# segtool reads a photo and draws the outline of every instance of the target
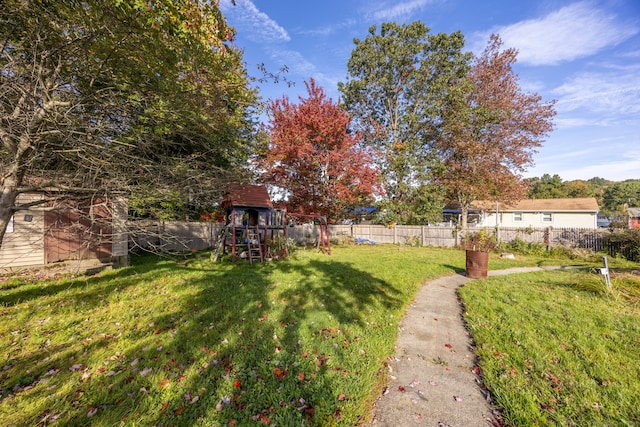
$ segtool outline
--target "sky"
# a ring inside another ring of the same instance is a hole
[[[557,114],[554,119],[554,129],[534,156],[534,165],[527,170],[524,177],[540,177],[544,174],[558,175],[565,181],[598,177],[614,181],[640,178],[640,0],[518,0],[235,0],[235,7],[230,0],[221,0],[220,7],[229,24],[236,29],[235,45],[244,51],[244,59],[249,74],[257,78],[262,76],[259,64],[263,64],[270,73],[278,73],[284,66],[286,70],[279,81],[255,82],[264,101],[286,97],[295,102],[308,96],[305,85],[312,77],[336,103],[341,98],[337,83],[347,81],[347,64],[354,46],[353,39],[365,39],[371,26],[389,22],[400,24],[421,20],[434,33],[461,31],[465,37],[465,49],[479,55],[494,32],[501,37],[505,46],[518,49],[518,60],[514,67],[523,91],[540,95],[544,101],[555,100]]]

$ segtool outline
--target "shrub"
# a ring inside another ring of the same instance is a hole
[[[546,247],[543,243],[531,242],[526,242],[518,237],[516,237],[513,241],[509,242],[505,242],[501,243],[500,248],[505,251],[518,253],[524,255],[528,255],[543,256],[547,253]]]
[[[487,252],[494,250],[498,246],[497,239],[495,233],[488,233],[486,228],[484,228],[477,232],[467,232],[464,237],[463,244],[464,249],[469,250]]]
[[[609,235],[606,241],[607,252],[612,256],[616,256],[620,255],[631,261],[640,262],[640,229],[633,229],[631,230],[625,230],[613,233]]]

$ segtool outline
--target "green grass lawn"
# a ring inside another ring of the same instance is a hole
[[[612,291],[608,291],[603,279],[588,271],[565,270],[522,274],[491,278],[470,283],[461,288],[460,294],[466,309],[465,317],[476,344],[485,385],[489,388],[509,425],[555,426],[560,425],[584,426],[588,425],[627,426],[640,424],[640,275],[617,274],[612,281]]]
[[[207,254],[198,254],[180,262],[148,256],[134,259],[132,266],[92,276],[43,281],[23,278],[0,280],[0,425],[223,425],[353,425],[365,421],[385,379],[384,362],[393,352],[398,322],[423,281],[464,270],[464,251],[379,245],[334,247],[332,257],[310,250],[299,250],[288,260],[250,265],[246,262],[210,264]],[[576,261],[535,258],[503,260],[492,254],[490,270],[517,265],[564,264]],[[614,394],[620,377],[633,374],[637,382],[638,342],[625,343],[637,352],[617,376],[607,375],[600,379]],[[609,307],[628,307],[628,297],[602,297],[586,290],[575,290],[560,281],[546,286],[610,301]],[[590,348],[589,352],[609,361],[609,345]],[[607,339],[622,339],[623,329],[606,329]],[[638,323],[637,305],[630,308],[627,324]],[[594,402],[606,409],[610,403],[601,399]],[[493,306],[482,316],[493,316]],[[578,345],[567,339],[565,346]],[[590,336],[602,336],[599,330]],[[548,375],[558,375],[546,368]],[[470,313],[473,304],[466,302]]]

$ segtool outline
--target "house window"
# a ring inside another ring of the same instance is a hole
[[[552,222],[552,213],[543,213],[542,216],[542,221],[545,222]]]
[[[6,229],[5,233],[9,233],[13,232],[14,226],[14,217],[12,216],[9,221]]]
[[[513,219],[515,222],[519,222],[523,221],[523,216],[522,212],[517,212],[513,213]]]

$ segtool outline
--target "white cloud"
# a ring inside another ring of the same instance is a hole
[[[315,65],[304,57],[300,52],[293,50],[289,50],[278,48],[271,48],[267,50],[271,58],[286,64],[292,74],[299,74],[305,76],[310,76],[314,74],[317,69]]]
[[[557,107],[559,111],[566,112],[581,109],[595,113],[616,116],[623,118],[640,113],[640,65],[625,68],[623,72],[599,72],[581,73],[571,78],[552,92],[558,99]]]
[[[236,0],[236,6],[232,5],[230,0],[222,0],[220,4],[221,10],[233,25],[243,30],[245,36],[255,42],[260,43],[287,42],[291,39],[286,30],[266,14],[262,12],[255,6],[251,0]]]
[[[607,47],[616,45],[638,33],[640,29],[619,19],[614,14],[596,6],[590,1],[580,1],[564,7],[541,18],[527,20],[507,26],[492,29],[490,33],[498,33],[507,47],[514,47],[519,50],[519,62],[535,65],[552,65],[592,55]],[[485,34],[484,41],[488,40],[488,34]]]
[[[546,173],[551,175],[558,174],[563,180],[567,181],[579,179],[586,180],[596,177],[604,177],[609,180],[618,181],[629,179],[640,179],[640,150],[623,150],[622,155],[612,159],[605,159],[602,155],[602,145],[599,149],[583,151],[579,150],[572,150],[564,153],[542,156],[536,156],[536,165],[527,171],[525,177],[539,177]],[[605,141],[604,146],[609,147]]]
[[[296,33],[308,36],[318,36],[323,37],[330,36],[349,28],[355,26],[358,22],[354,19],[348,19],[341,22],[326,26],[317,28],[296,30]]]
[[[625,155],[622,159],[608,162],[591,164],[587,166],[563,170],[560,174],[563,180],[570,180],[581,179],[586,180],[595,177],[605,177],[610,180],[617,181],[623,181],[629,179],[640,179],[640,152],[625,153]]]
[[[409,1],[404,1],[389,7],[381,8],[370,13],[374,20],[379,21],[388,21],[399,20],[410,17],[413,13],[422,9],[433,2],[433,0],[413,0]]]

